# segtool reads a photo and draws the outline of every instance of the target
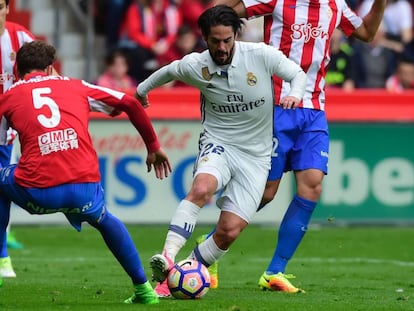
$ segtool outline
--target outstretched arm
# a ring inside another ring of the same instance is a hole
[[[143,106],[133,97],[124,93],[107,88],[98,86],[82,81],[80,82],[85,88],[91,111],[99,111],[113,116],[123,111],[127,114],[131,122],[140,134],[145,143],[148,153],[146,161],[148,172],[154,167],[156,177],[162,179],[168,176],[172,169],[168,158],[162,149],[161,149],[159,141],[153,127],[150,119],[146,113]]]
[[[157,70],[153,73],[146,79],[137,86],[136,91],[135,97],[140,100],[142,105],[145,107],[149,106],[149,104],[147,96],[148,92],[171,81],[175,78],[170,72],[170,68],[177,65],[179,61],[175,61]],[[143,98],[145,101],[143,102]]]
[[[363,18],[363,22],[360,27],[355,30],[352,35],[353,36],[363,41],[368,42],[372,41],[381,23],[383,16],[387,0],[374,0],[372,7],[368,14]]]
[[[168,176],[172,170],[171,165],[167,156],[160,146],[159,142],[150,120],[143,108],[137,100],[129,95],[125,95],[123,98],[123,102],[120,106],[127,114],[131,122],[141,135],[142,136],[147,147],[148,153],[146,161],[147,171],[150,172],[154,166],[155,175],[158,179],[162,179]]]

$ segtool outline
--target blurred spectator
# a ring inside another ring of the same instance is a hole
[[[335,29],[332,35],[330,43],[330,50],[331,52],[330,57],[330,61],[327,69],[327,73],[325,78],[326,84],[328,88],[341,88],[346,91],[352,91],[355,86],[353,79],[354,73],[353,74],[352,53],[352,48],[348,43],[344,34],[339,29]]]
[[[106,27],[106,37],[107,51],[109,52],[112,50],[116,49],[119,39],[120,27],[126,11],[130,4],[131,4],[132,0],[107,0],[107,7],[105,29]]]
[[[353,71],[354,75],[353,78],[356,88],[384,88],[386,80],[396,70],[391,65],[390,60],[392,56],[392,52],[379,44],[385,35],[384,32],[380,26],[372,42],[367,43],[357,40],[353,42],[352,47],[353,51],[352,56],[352,61],[354,69]]]
[[[125,14],[126,9],[133,0],[93,0],[92,10],[93,9],[92,13],[94,21],[94,29],[97,34],[102,34],[106,36],[106,48],[108,52],[117,48],[117,44],[119,39],[119,35],[121,23]],[[88,8],[90,0],[79,0],[79,5],[82,10],[86,15]]]
[[[111,51],[107,56],[105,60],[105,70],[98,78],[96,82],[97,85],[110,88],[116,90],[132,95],[135,93],[136,85],[137,84],[135,80],[127,74],[128,70],[128,60],[125,54],[121,51]]]
[[[163,66],[170,63],[175,60],[180,59],[187,54],[194,52],[199,52],[203,51],[206,47],[204,43],[200,40],[191,27],[191,26],[185,24],[180,27],[178,31],[176,40],[169,50],[164,53],[159,55],[157,59],[159,66]]]
[[[207,48],[204,43],[201,39],[193,30],[190,25],[182,25],[178,31],[176,40],[173,46],[169,50],[162,54],[157,57],[159,67],[163,66],[170,63],[175,60],[180,59],[184,56],[192,52],[200,52]],[[168,86],[185,86],[187,85],[180,81],[174,81],[174,83]]]
[[[396,67],[396,61],[399,54],[403,51],[405,47],[413,38],[413,10],[412,3],[406,0],[388,0],[384,13],[383,20],[383,27],[385,35],[379,44],[393,51],[391,62],[391,66]],[[362,17],[366,15],[372,5],[373,0],[364,0],[359,9],[359,13]]]
[[[182,16],[182,20],[183,24],[187,24],[195,31],[198,36],[202,35],[200,34],[197,22],[198,18],[213,2],[209,0],[174,0],[179,9]]]
[[[397,68],[395,74],[388,78],[386,82],[386,89],[391,92],[396,93],[400,93],[406,90],[414,90],[414,58],[410,57],[405,54],[401,54],[398,60]]]
[[[131,63],[130,74],[139,82],[143,80],[152,72],[157,68],[156,56],[165,53],[171,46],[175,40],[178,29],[181,24],[181,15],[176,6],[170,3],[169,0],[134,0],[128,8],[121,28],[120,39],[118,46],[126,50],[131,56]]]

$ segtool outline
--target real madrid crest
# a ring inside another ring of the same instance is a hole
[[[208,68],[209,67],[203,67],[202,70],[202,74],[203,78],[207,81],[210,81],[212,79],[212,75],[209,73]]]
[[[248,72],[247,75],[247,83],[249,86],[253,86],[256,85],[257,81],[257,77],[251,72]]]

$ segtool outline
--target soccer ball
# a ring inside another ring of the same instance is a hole
[[[171,293],[176,299],[199,299],[207,293],[210,287],[210,275],[207,268],[201,263],[195,260],[187,259],[175,264],[168,274],[167,279],[167,283]]]

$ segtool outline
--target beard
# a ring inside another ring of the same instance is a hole
[[[210,50],[210,54],[215,63],[219,66],[221,66],[226,65],[231,63],[234,49],[234,45],[230,50],[229,52],[219,51],[214,52],[214,55]]]

